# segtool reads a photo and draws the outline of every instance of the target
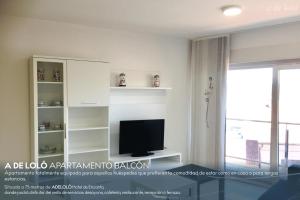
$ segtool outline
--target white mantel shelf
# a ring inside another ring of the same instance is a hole
[[[111,90],[170,90],[173,88],[167,87],[110,87]]]

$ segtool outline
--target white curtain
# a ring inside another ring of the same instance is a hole
[[[223,36],[221,37],[192,41],[191,63],[190,72],[190,115],[189,122],[190,120],[189,145],[189,162],[214,169],[224,169],[225,149],[226,95],[226,77],[229,64],[229,36]]]

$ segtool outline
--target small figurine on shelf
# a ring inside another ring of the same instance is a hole
[[[40,132],[41,131],[45,131],[46,129],[45,125],[44,124],[40,124],[39,127]]]
[[[50,128],[50,123],[51,122],[47,121],[42,124],[44,124],[46,129],[49,130]]]
[[[40,148],[39,153],[42,154],[51,154],[57,152],[57,147],[56,147],[52,145],[44,145]]]
[[[126,87],[126,80],[125,75],[126,77],[125,73],[120,73],[119,76],[119,87]]]
[[[60,100],[55,100],[52,102],[52,106],[62,106],[62,101]]]
[[[40,107],[44,107],[48,106],[48,102],[43,100],[39,100],[38,103],[39,108]]]
[[[37,77],[38,81],[44,81],[45,79],[45,72],[44,68],[38,68],[37,73]]]
[[[54,130],[61,130],[62,128],[61,124],[57,123],[59,124],[54,124],[53,129]]]
[[[54,70],[53,73],[53,80],[57,82],[60,82],[61,80],[61,75],[59,70]]]
[[[153,81],[153,87],[160,87],[160,78],[158,74],[156,74],[155,76],[154,74]]]

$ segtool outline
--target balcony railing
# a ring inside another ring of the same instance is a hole
[[[243,127],[239,127],[239,124],[245,122],[245,123],[266,124],[270,126],[271,122],[270,121],[256,120],[243,119],[227,118],[227,121],[233,121],[237,122],[233,127],[240,130],[240,137],[242,138],[240,142],[243,142],[243,144],[238,145],[237,149],[242,147],[246,148],[243,150],[239,149],[239,151],[245,153],[233,152],[236,155],[226,154],[226,164],[230,164],[245,165],[249,167],[255,167],[262,168],[262,164],[263,165],[269,166],[270,164],[269,160],[271,148],[270,142],[261,141],[261,138],[248,138],[244,139],[243,136],[243,130],[242,132]],[[283,142],[279,142],[279,164],[283,163],[284,159],[288,158],[290,160],[300,160],[300,125],[299,123],[284,122],[280,122],[279,125],[281,125],[281,131],[283,131],[282,126],[286,127],[285,128],[285,132],[289,133],[289,126],[296,126],[299,130],[299,134],[296,135],[299,139],[298,141],[293,141],[289,142],[288,146]],[[232,141],[227,141],[227,144],[231,146],[231,148],[236,148],[229,143]],[[232,133],[227,130],[227,135]],[[249,133],[247,137],[252,137]],[[287,157],[288,153],[291,156]],[[284,137],[280,139],[285,139]]]

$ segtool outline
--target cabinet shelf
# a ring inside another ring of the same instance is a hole
[[[167,87],[110,87],[111,90],[170,90],[173,88]]]
[[[78,148],[70,150],[69,149],[69,154],[81,154],[86,153],[97,152],[104,151],[108,151],[108,149],[107,148],[91,147],[78,147]]]
[[[79,128],[69,128],[69,131],[82,131],[97,130],[102,130],[109,129],[109,127],[83,127]]]
[[[38,106],[38,109],[56,109],[65,108],[63,106]]]
[[[57,82],[43,81],[39,81],[36,83],[41,84],[58,84],[62,85],[64,83],[62,82]]]
[[[65,131],[63,130],[46,130],[44,131],[38,131],[39,134],[54,133],[62,133]]]
[[[62,153],[55,153],[51,154],[39,154],[38,158],[39,157],[40,158],[44,158],[55,157],[64,156],[64,154]]]

